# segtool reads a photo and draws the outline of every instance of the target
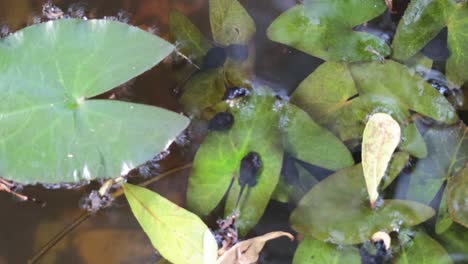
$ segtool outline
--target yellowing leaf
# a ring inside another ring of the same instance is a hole
[[[287,232],[275,231],[277,232],[272,232],[247,240],[243,241],[239,243],[234,246],[221,256],[219,258],[215,264],[247,264],[256,263],[258,259],[259,254],[267,241],[278,238],[282,236],[286,236],[293,240],[294,240],[294,236]]]
[[[129,184],[124,184],[124,191],[133,213],[154,246],[164,258],[175,264],[192,263],[214,264],[217,257],[217,244],[214,237],[206,225],[194,214],[180,207],[161,196],[147,189]]]
[[[393,153],[399,143],[401,133],[399,124],[389,115],[384,113],[376,113],[371,116],[368,121],[364,130],[362,148],[362,163],[364,175],[371,205],[373,207],[378,197],[378,193],[377,189],[384,175]]]

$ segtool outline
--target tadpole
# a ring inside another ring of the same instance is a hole
[[[203,58],[202,67],[202,69],[212,69],[217,68],[223,66],[227,58],[227,54],[224,48],[220,47],[212,47],[206,54]]]
[[[208,129],[214,131],[223,131],[228,130],[232,127],[234,122],[234,118],[232,114],[228,112],[219,112],[209,121],[208,125]]]
[[[262,167],[262,162],[260,156],[257,152],[250,152],[245,156],[241,160],[238,182],[241,187],[241,189],[236,202],[235,208],[237,208],[239,202],[244,190],[246,186],[251,187],[255,186],[257,183],[257,177]]]

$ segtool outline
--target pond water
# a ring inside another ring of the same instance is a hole
[[[78,186],[25,186],[22,193],[46,203],[44,207],[32,202],[19,202],[6,193],[0,192],[0,263],[26,263],[50,239],[84,212],[80,207],[83,198],[100,186],[96,181],[88,185]],[[38,263],[156,263],[159,258],[129,209],[125,200],[121,198],[115,201],[111,207],[98,212],[72,231],[36,262]],[[282,13],[299,2],[291,0],[258,0],[254,1],[240,0],[255,22],[257,31],[252,41],[255,57],[252,79],[254,83],[268,85],[282,97],[289,95],[298,85],[324,61],[287,46],[269,40],[265,33],[270,24]],[[208,0],[104,0],[82,1],[56,1],[52,2],[65,10],[71,6],[84,6],[84,15],[89,18],[115,17],[130,24],[155,31],[165,39],[169,39],[168,15],[170,10],[178,10],[185,14],[208,38],[211,33],[208,19]],[[157,106],[179,112],[183,111],[176,92],[181,82],[178,73],[181,62],[175,63],[171,59],[164,62],[121,87],[98,97],[107,98],[114,92],[119,99]],[[166,156],[160,160],[156,159],[142,169],[133,171],[131,181],[139,182],[143,179],[192,162],[196,150],[201,142],[201,138],[191,138],[188,143],[173,145]],[[36,21],[41,15],[44,1],[26,0],[9,1],[0,0],[0,25],[6,25],[13,32]],[[271,201],[259,223],[248,235],[253,236],[279,230],[294,232],[288,224],[288,217],[297,204]],[[189,168],[173,174],[148,187],[178,204],[185,205]],[[261,263],[291,263],[298,243],[282,238],[268,243],[261,257]],[[368,26],[358,30],[376,31],[391,38],[396,24],[409,1],[393,1],[396,14],[386,14],[372,21]],[[446,45],[447,32],[443,31],[422,51],[434,60],[433,69],[443,71],[448,52]],[[388,198],[404,198],[407,191],[410,168],[391,185],[393,196]],[[321,181],[333,172],[307,164],[302,165]],[[461,263],[468,263],[468,247],[465,252],[449,252]],[[467,121],[467,107],[458,112],[462,120]],[[360,161],[360,150],[358,146],[352,150],[355,159]],[[431,205],[437,208],[441,192]],[[208,219],[212,225],[214,219]],[[432,225],[430,220],[427,229]]]

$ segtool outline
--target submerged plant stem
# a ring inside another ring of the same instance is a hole
[[[51,239],[36,253],[33,256],[28,262],[28,264],[36,263],[41,257],[45,254],[59,242],[67,235],[81,224],[91,217],[95,213],[87,211],[82,214],[77,218],[73,222],[58,233]],[[167,171],[138,185],[143,187],[147,186],[162,179],[175,173],[192,167],[192,162],[184,165]],[[114,199],[118,198],[124,194],[123,189],[119,188],[110,195]],[[109,207],[111,203],[108,203],[107,205],[101,208],[101,209]]]

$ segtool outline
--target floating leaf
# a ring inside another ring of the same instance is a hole
[[[153,245],[164,258],[174,263],[215,263],[217,256],[217,242],[208,227],[195,215],[171,202],[158,194],[144,188],[129,184],[123,186],[125,195],[129,203],[134,215],[151,241]]]
[[[254,226],[261,217],[274,190],[279,178],[283,151],[280,145],[280,138],[279,129],[274,128],[278,121],[279,112],[272,110],[276,99],[270,96],[252,96],[232,109],[232,113],[234,117],[234,126],[228,131],[213,131],[205,138],[195,157],[192,171],[189,180],[189,186],[187,194],[188,207],[199,215],[206,215],[212,211],[221,200],[234,178],[234,182],[230,190],[226,207],[226,215],[230,215],[234,208],[240,191],[240,187],[237,181],[241,159],[248,153],[253,151],[259,153],[264,167],[257,179],[258,184],[245,190],[239,203],[240,215],[235,224],[240,228],[240,232],[244,233]]]
[[[230,264],[247,263],[245,264],[257,263],[259,255],[265,244],[267,242],[270,240],[285,236],[294,241],[294,236],[289,233],[280,231],[275,231],[277,232],[272,232],[250,239],[242,241],[238,243],[218,258],[216,264]]]
[[[416,232],[414,237],[412,241],[407,245],[403,247],[401,252],[394,263],[399,264],[411,264],[415,263],[428,264],[449,264],[453,263],[447,253],[441,245],[434,240],[429,236],[423,232]]]
[[[449,179],[447,187],[448,193],[448,198],[447,196],[449,214],[451,218],[454,221],[468,228],[468,205],[467,201],[468,193],[468,164],[466,159],[465,161],[465,167],[458,173]]]
[[[384,189],[389,186],[405,167],[407,163],[409,160],[409,154],[405,152],[398,152],[393,155],[387,171],[387,176],[383,178],[382,185],[382,189]]]
[[[286,114],[281,118],[284,124],[280,124],[283,130],[283,145],[286,151],[296,158],[309,163],[331,170],[336,170],[353,165],[354,162],[350,152],[343,143],[330,132],[316,124],[303,110],[293,105],[288,105],[286,109]]]
[[[345,247],[331,244],[314,239],[310,237],[306,237],[300,244],[294,255],[293,264],[333,264],[338,263],[361,264],[361,258],[359,252],[356,247],[344,246]]]
[[[194,59],[200,64],[202,58],[211,47],[210,42],[204,37],[200,31],[188,18],[178,11],[171,11],[169,15],[169,26],[171,35],[171,39],[173,42],[178,44],[178,48],[181,53]]]
[[[210,22],[213,38],[218,44],[225,46],[232,44],[247,44],[253,36],[255,32],[255,23],[243,6],[236,0],[210,0],[209,2]]]
[[[445,232],[452,226],[453,222],[449,215],[448,208],[448,197],[447,199],[448,188],[445,188],[443,195],[440,201],[439,208],[437,212],[437,215],[435,229],[436,234],[441,234]]]
[[[429,155],[424,159],[418,161],[411,175],[408,189],[407,198],[427,204],[434,198],[441,187],[444,181],[461,168],[468,161],[468,129],[462,123],[458,125],[447,127],[436,127],[430,128],[424,136],[428,149]]]
[[[449,80],[458,85],[462,85],[468,78],[468,50],[465,45],[468,41],[467,33],[468,19],[468,3],[465,1],[455,1],[439,0],[433,1],[418,0],[411,1],[400,22],[392,45],[394,49],[393,53],[393,57],[400,60],[405,60],[418,52],[446,26],[448,29],[448,47],[451,53],[446,66],[447,76]]]
[[[378,187],[381,181],[384,176],[393,153],[400,142],[400,127],[396,121],[389,115],[384,113],[376,113],[370,117],[367,123],[363,134],[362,153],[362,165],[371,207],[373,207],[378,198]]]
[[[436,237],[439,242],[443,245],[445,249],[456,263],[468,263],[468,253],[466,250],[468,247],[468,240],[466,239],[468,236],[468,229],[462,226],[457,224],[453,224],[447,231],[440,235]]]
[[[149,159],[168,145],[188,125],[188,119],[182,116],[160,108],[116,101],[88,99],[105,92],[121,84],[153,67],[173,50],[173,46],[152,34],[116,21],[67,19],[46,22],[28,27],[0,40],[0,94],[5,101],[0,108],[1,163],[0,173],[4,178],[27,184],[73,182],[118,176]]]
[[[367,33],[353,31],[352,27],[362,24],[384,12],[385,8],[383,1],[377,0],[369,0],[364,4],[359,0],[348,1],[334,0],[325,1],[307,0],[304,5],[298,5],[288,10],[277,18],[270,26],[267,31],[268,37],[273,41],[288,45],[316,57],[329,61],[346,61],[350,62],[372,60],[380,60],[384,57],[390,54],[390,49],[387,45],[384,40]]]
[[[324,241],[340,244],[356,244],[369,240],[376,231],[390,231],[401,226],[413,226],[425,221],[434,215],[433,208],[415,202],[399,200],[384,200],[384,204],[373,211],[368,204],[368,198],[361,164],[341,170],[323,180],[312,188],[304,197],[291,215],[290,221],[294,229],[302,234]]]

